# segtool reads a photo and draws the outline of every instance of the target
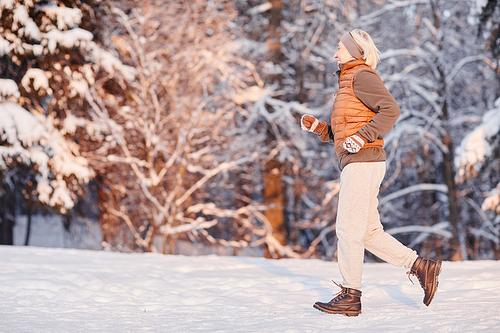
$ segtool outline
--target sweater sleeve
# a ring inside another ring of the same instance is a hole
[[[331,125],[328,125],[327,130],[326,130],[322,133],[319,135],[319,139],[323,142],[333,142],[334,138],[333,133],[331,127]]]
[[[376,73],[368,70],[362,70],[355,74],[353,85],[353,89],[356,96],[360,101],[376,114],[369,123],[359,130],[359,134],[368,140],[368,142],[372,142],[388,133],[392,128],[401,114],[400,109],[395,99],[387,89]]]

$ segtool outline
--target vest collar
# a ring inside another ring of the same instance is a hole
[[[346,63],[339,65],[339,69],[333,74],[337,77],[340,78],[341,73],[345,71],[355,67],[362,64],[365,64],[365,60],[361,59],[355,59],[357,60],[352,60]]]
[[[358,60],[353,60],[346,63],[341,67],[341,72],[343,72],[355,67],[359,65],[366,64],[365,60],[361,59],[356,59]]]

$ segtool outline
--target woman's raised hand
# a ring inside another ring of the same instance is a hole
[[[328,124],[326,122],[322,121],[321,122],[313,116],[309,115],[303,115],[301,119],[301,126],[302,130],[304,130],[320,135],[328,128]]]

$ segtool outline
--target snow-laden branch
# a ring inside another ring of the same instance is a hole
[[[3,96],[13,96],[17,98],[21,97],[20,96],[20,93],[17,85],[15,81],[10,79],[0,79],[0,99],[2,95]],[[0,54],[1,56],[1,51]]]
[[[270,254],[276,254],[281,257],[287,257],[300,258],[301,256],[286,245],[282,245],[273,234],[273,229],[267,217],[259,211],[266,209],[268,207],[250,205],[242,207],[236,210],[220,209],[213,203],[207,203],[203,204],[198,204],[188,207],[185,213],[202,213],[206,215],[211,215],[221,217],[230,217],[246,222],[245,226],[250,229],[256,235],[263,237],[252,243],[251,246],[257,246],[263,243],[267,244]],[[210,243],[240,248],[249,246],[248,242],[242,240],[238,241],[227,241],[223,239],[217,239],[212,236],[205,230],[217,224],[218,220],[208,221],[199,216],[196,220],[187,219],[183,217],[183,213],[179,213],[177,219],[181,221],[190,222],[172,228],[169,224],[159,227],[163,235],[170,234],[184,233],[192,231],[197,231],[204,235]],[[259,230],[245,218],[241,218],[244,215],[249,215],[254,217],[261,221],[265,226],[265,230]]]
[[[409,81],[408,84],[411,89],[417,94],[421,96],[423,99],[429,103],[436,113],[436,114],[440,115],[442,110],[441,109],[441,108],[437,102],[438,97],[436,97],[433,93],[428,91],[425,89],[420,85],[413,81]]]
[[[252,16],[255,15],[265,12],[273,8],[273,6],[271,2],[265,2],[265,3],[255,6],[249,9],[248,9],[247,13]]]
[[[381,8],[366,15],[360,16],[356,21],[358,25],[362,25],[364,26],[372,24],[379,21],[378,17],[386,13],[402,7],[406,7],[419,4],[428,4],[430,0],[410,0],[408,1],[392,1],[385,5]]]
[[[52,74],[50,72],[46,72],[40,69],[36,68],[29,68],[25,73],[21,81],[21,84],[27,92],[31,92],[30,86],[32,85],[35,91],[39,91],[40,89],[44,89],[50,95],[52,94],[52,90],[49,85],[49,78]]]
[[[491,241],[497,245],[498,246],[500,246],[500,241],[499,234],[498,230],[494,230],[497,232],[488,232],[487,230],[476,228],[471,228],[469,231],[476,237],[482,237],[487,239]]]
[[[224,246],[236,248],[245,248],[249,246],[248,242],[247,242],[243,240],[236,241],[234,240],[230,240],[228,241],[224,239],[217,239],[212,236],[204,229],[196,230],[196,231],[202,234],[210,243],[214,244],[218,244],[222,246]]]
[[[442,124],[437,115],[430,116],[421,111],[401,109],[403,112],[397,122],[393,130],[387,134],[384,138],[385,145],[388,146],[393,141],[399,140],[403,135],[414,134],[418,134],[429,139],[437,145],[443,153],[447,153],[448,149],[446,145],[443,144],[439,137],[429,132],[428,129],[432,127],[438,131],[441,136],[445,136],[446,132]],[[419,118],[426,122],[424,127],[419,123],[415,123],[415,118]]]
[[[433,142],[444,154],[448,153],[448,149],[447,147],[438,136],[428,131],[424,128],[420,126],[416,126],[412,123],[408,122],[402,122],[397,124],[393,130],[384,138],[386,147],[390,142],[397,140],[404,135],[417,134],[424,138],[426,138]]]
[[[282,245],[278,239],[272,234],[273,228],[267,217],[263,214],[259,212],[254,212],[254,215],[261,221],[265,224],[267,231],[265,237],[261,241],[266,243],[271,254],[277,254],[281,257],[300,258],[302,257],[299,254],[293,251],[291,247],[286,245]]]
[[[143,172],[139,168],[136,162],[137,159],[133,156],[128,147],[127,142],[124,136],[123,128],[111,119],[110,119],[107,111],[103,111],[95,101],[91,95],[87,93],[86,98],[95,114],[102,122],[107,124],[108,128],[116,142],[120,147],[125,156],[125,160],[128,161],[130,166],[134,173],[141,182],[147,184],[152,184],[149,178],[145,176]]]
[[[199,116],[206,105],[206,100],[200,104],[192,114],[189,122],[187,131],[181,131],[177,139],[176,146],[174,151],[166,162],[158,174],[154,168],[150,168],[150,181],[149,186],[157,186],[165,176],[169,170],[174,164],[178,159],[184,149],[188,134],[193,133],[192,129],[196,126]]]
[[[383,60],[401,56],[414,56],[423,57],[427,56],[427,52],[417,47],[418,48],[410,49],[389,49],[379,54],[381,61]]]
[[[80,46],[80,43],[83,42],[88,43],[92,41],[94,37],[92,33],[86,30],[79,28],[74,28],[70,30],[65,31],[61,31],[55,28],[40,36],[47,41],[47,47],[50,53],[55,53],[58,45],[67,48],[71,48],[76,46]]]
[[[414,237],[408,247],[411,248],[423,242],[432,234],[436,234],[442,236],[446,238],[451,238],[452,233],[446,230],[450,225],[448,221],[444,221],[436,224],[432,226],[408,226],[396,228],[391,229],[386,232],[393,234],[413,232],[419,232],[420,234],[416,237]]]
[[[279,119],[287,118],[292,117],[292,111],[298,112],[300,114],[309,114],[314,116],[318,116],[322,114],[324,110],[318,109],[313,109],[309,108],[305,105],[295,101],[289,102],[283,101],[272,97],[267,94],[263,94],[255,103],[252,111],[263,116],[269,123],[272,123]],[[273,108],[273,112],[269,112],[269,111],[266,107],[267,104]]]
[[[132,156],[128,157],[124,157],[113,155],[108,155],[106,158],[108,161],[113,162],[129,164],[135,164],[142,167],[151,167],[150,163],[148,163],[148,162]]]
[[[236,210],[223,209],[216,207],[215,203],[204,203],[200,204],[196,204],[187,208],[186,213],[197,213],[201,212],[205,215],[212,215],[220,217],[236,217],[240,216],[244,214],[248,214],[254,211],[264,210],[268,208],[267,206],[258,206],[248,205],[240,208]]]
[[[72,28],[77,25],[81,23],[82,13],[80,9],[76,8],[62,7],[51,5],[46,5],[38,7],[38,11],[43,11],[49,18],[57,22],[57,26],[59,30],[63,30],[68,28]]]
[[[496,210],[497,213],[500,214],[500,183],[497,184],[496,188],[495,188],[491,190],[488,196],[484,201],[481,207],[481,209],[485,211],[490,210]]]
[[[495,108],[485,113],[482,119],[482,123],[464,137],[459,145],[455,150],[455,158],[454,162],[455,166],[458,170],[457,176],[459,181],[463,181],[468,178],[477,174],[488,157],[492,155],[493,149],[488,141],[491,138],[500,132],[500,98],[495,101]]]
[[[307,133],[302,132],[294,114],[302,115],[309,114],[319,118],[324,113],[324,109],[312,109],[303,104],[294,101],[288,102],[277,99],[269,95],[262,95],[262,97],[255,102],[250,112],[250,117],[245,121],[245,125],[240,127],[236,133],[246,133],[255,123],[261,116],[265,119],[277,140],[277,144],[267,158],[274,158],[275,155],[282,160],[293,158],[292,150],[298,150],[304,155],[309,154],[306,150],[307,146],[305,137]]]
[[[321,207],[325,207],[340,191],[340,184],[339,180],[336,180],[325,183],[325,187],[329,190],[326,194],[322,202],[321,203],[320,207],[316,207],[315,211],[317,212],[320,208]]]
[[[446,76],[445,81],[446,85],[449,85],[453,81],[455,77],[462,68],[463,67],[467,64],[471,62],[478,61],[482,61],[489,65],[494,69],[495,67],[495,63],[492,63],[490,59],[482,55],[479,55],[475,56],[471,56],[460,59],[456,64],[450,74]]]
[[[126,213],[124,213],[125,209],[126,208],[122,207],[122,211],[118,211],[112,208],[108,209],[108,212],[124,220],[127,225],[129,229],[132,233],[134,237],[136,244],[145,248],[148,248],[148,242],[140,236],[137,230],[132,222]]]
[[[401,190],[396,191],[380,199],[379,204],[381,207],[388,202],[409,194],[417,192],[426,191],[436,191],[444,193],[448,193],[448,187],[444,184],[427,184],[419,184],[408,187]]]
[[[319,22],[315,31],[313,35],[310,39],[310,41],[305,49],[302,53],[302,57],[304,58],[308,58],[312,49],[313,49],[318,41],[319,37],[323,31],[325,27],[327,21],[326,16],[321,16],[319,20]]]
[[[128,16],[124,12],[118,8],[113,6],[111,10],[114,14],[118,15],[119,20],[126,29],[133,41],[135,48],[131,50],[133,50],[132,54],[138,57],[137,62],[142,69],[147,68],[147,63],[145,58],[144,49],[141,45],[140,40],[139,42],[140,37],[134,32],[134,30],[130,24]],[[145,17],[139,17],[138,20],[140,22]],[[144,75],[143,71],[139,71],[139,74]],[[143,89],[146,87],[140,87]],[[143,76],[143,80],[145,79]],[[137,13],[139,12],[134,12]]]
[[[249,157],[245,157],[235,161],[222,163],[215,168],[209,171],[198,181],[183,194],[180,198],[175,201],[175,206],[179,206],[194,192],[202,186],[211,178],[221,172],[227,171],[242,164],[247,163],[257,158],[257,154],[253,154],[253,155]]]
[[[437,115],[430,116],[426,114],[423,112],[416,110],[411,110],[407,112],[406,112],[398,119],[398,123],[408,118],[415,117],[415,118],[419,118],[425,121],[426,126],[423,128],[430,128],[430,127],[434,128],[438,131],[440,135],[444,137],[447,133],[446,129],[443,126],[442,122]],[[410,122],[413,122],[413,120],[409,119]]]
[[[483,221],[483,222],[487,222],[488,220],[488,219],[485,213],[481,208],[475,201],[470,198],[466,197],[465,200],[472,208],[476,211]]]
[[[13,12],[13,16],[12,29],[17,30],[17,34],[20,36],[24,35],[24,36],[33,38],[35,40],[40,40],[40,32],[36,24],[29,16],[28,12],[24,6],[17,5]],[[23,28],[19,28],[22,24]]]
[[[122,74],[126,81],[133,81],[137,74],[137,68],[125,65],[115,56],[109,52],[101,48],[94,42],[89,42],[89,47],[92,52],[92,58],[100,68],[104,69],[109,74],[113,75],[117,72]]]
[[[215,226],[218,222],[217,220],[207,221],[203,217],[199,217],[191,223],[178,225],[179,226],[172,227],[168,224],[164,225],[160,227],[160,231],[164,236],[169,235],[184,233],[200,229],[207,229]]]
[[[400,227],[392,228],[386,231],[388,233],[392,235],[403,233],[417,232],[422,233],[431,233],[439,235],[449,239],[452,238],[452,234],[450,231],[446,230],[450,225],[448,221],[443,221],[431,226],[427,226],[413,225]]]
[[[488,239],[493,242],[498,246],[500,246],[500,214],[494,221],[486,220],[479,227],[470,229],[471,234],[478,238],[481,237]],[[500,193],[500,187],[499,189],[499,195]]]
[[[11,44],[1,36],[0,37],[0,56],[2,56],[9,53],[11,49]]]
[[[307,258],[311,256],[316,250],[316,248],[319,243],[324,241],[327,235],[335,231],[335,224],[333,224],[327,227],[323,228],[322,228],[320,233],[311,243],[307,251],[301,255],[301,258]]]

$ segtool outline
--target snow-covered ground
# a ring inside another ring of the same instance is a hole
[[[357,317],[324,314],[312,308],[314,301],[329,301],[339,289],[330,280],[341,281],[336,263],[317,260],[299,260],[295,259],[273,260],[248,257],[196,256],[177,256],[146,253],[129,254],[100,251],[10,246],[0,246],[0,332],[269,332],[482,332],[500,332],[500,261],[444,262],[437,295],[429,308],[422,304],[423,293],[417,281],[415,286],[409,282],[404,269],[380,263],[368,263],[364,265],[363,306],[362,314]]]

